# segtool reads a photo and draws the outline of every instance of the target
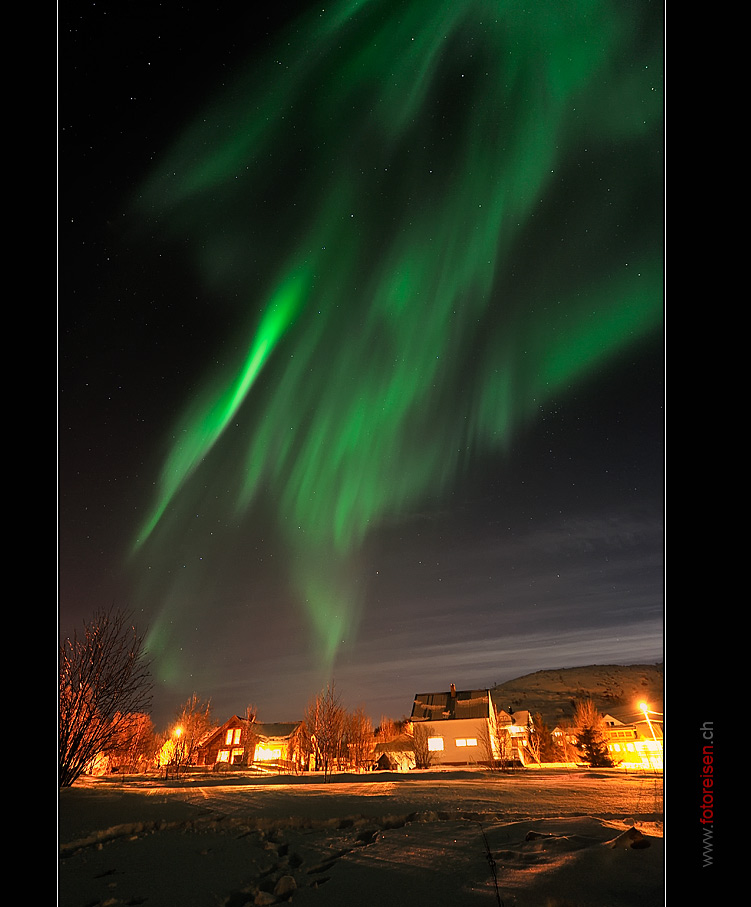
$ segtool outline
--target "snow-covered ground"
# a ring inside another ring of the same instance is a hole
[[[664,903],[661,776],[581,769],[576,771],[524,771],[500,775],[478,770],[344,776],[324,785],[320,777],[201,776],[168,783],[151,778],[86,779],[59,794],[59,907],[142,905],[149,907],[231,907],[284,903],[333,907],[501,905],[505,907],[655,907]]]

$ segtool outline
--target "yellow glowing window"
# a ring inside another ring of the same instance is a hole
[[[442,751],[444,748],[444,742],[443,737],[429,737],[428,740],[428,747],[429,751]]]
[[[477,738],[457,738],[455,742],[457,747],[474,746],[478,746]]]
[[[230,756],[229,750],[219,750],[217,757],[217,762],[229,762],[229,754]]]

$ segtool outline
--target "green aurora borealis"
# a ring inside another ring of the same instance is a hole
[[[561,397],[661,330],[663,317],[662,218],[662,15],[649,4],[594,0],[521,2],[340,0],[306,15],[195,114],[136,194],[133,207],[150,237],[187,247],[203,291],[225,300],[227,346],[196,387],[174,427],[152,506],[135,536],[133,558],[157,562],[160,553],[180,547],[189,517],[207,500],[238,532],[260,502],[271,508],[288,553],[287,570],[323,671],[333,666],[341,640],[356,633],[363,592],[357,559],[372,532],[427,502],[439,501],[480,457],[507,450],[544,402]],[[170,626],[182,592],[176,585],[151,629],[149,643],[169,672]]]

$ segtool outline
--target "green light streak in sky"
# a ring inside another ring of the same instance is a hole
[[[260,495],[272,497],[289,549],[290,568],[325,663],[332,664],[341,640],[356,629],[360,588],[353,560],[372,530],[445,492],[476,455],[510,446],[517,428],[532,417],[541,401],[562,394],[662,326],[661,22],[647,19],[650,4],[544,0],[533,4],[444,0],[406,2],[340,2],[303,20],[179,138],[139,196],[142,212],[159,219],[165,238],[192,239],[196,264],[206,286],[241,299],[237,331],[248,337],[247,354],[231,375],[212,382],[183,418],[162,475],[157,501],[137,537],[143,546],[181,497],[196,493],[191,481],[200,472],[204,486],[214,480],[211,457],[231,422],[240,425],[224,455],[221,482],[232,482],[235,516],[249,512]],[[277,286],[266,301],[258,288]]]
[[[281,337],[293,322],[300,307],[306,289],[301,274],[292,272],[272,298],[262,318],[246,359],[226,390],[206,405],[194,407],[183,428],[179,431],[180,441],[173,449],[163,470],[160,485],[160,498],[157,506],[142,530],[139,545],[151,534],[175,495],[213,447],[245,399],[264,364]]]

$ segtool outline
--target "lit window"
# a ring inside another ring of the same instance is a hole
[[[443,737],[429,737],[428,740],[428,747],[429,751],[442,751],[444,748],[444,742]]]
[[[457,748],[458,747],[464,747],[468,744],[467,743],[466,739],[459,738],[455,740]]]
[[[226,741],[225,739],[226,745],[239,744],[240,740],[241,730],[239,727],[234,729],[229,729],[226,733]]]
[[[627,750],[630,752],[634,752],[635,750],[634,744],[633,743],[629,743],[625,746],[627,746]]]
[[[477,746],[478,744],[477,738],[467,738],[466,743],[467,746]]]
[[[217,762],[229,762],[229,750],[219,750],[217,757]]]
[[[280,747],[270,746],[265,746],[260,744],[256,746],[254,757],[255,761],[276,761],[282,759],[282,752]]]

